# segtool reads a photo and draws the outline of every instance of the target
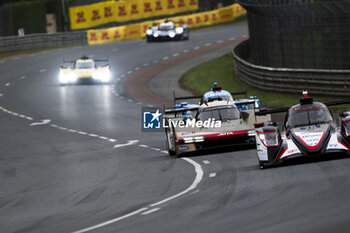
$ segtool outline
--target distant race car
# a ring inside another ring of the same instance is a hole
[[[272,114],[274,113],[287,112],[283,127],[285,131],[281,133],[275,122],[265,122],[255,124],[256,128],[256,141],[259,164],[261,168],[281,163],[285,160],[297,157],[312,157],[336,152],[347,153],[350,151],[350,112],[345,112],[341,114],[341,131],[337,130],[335,122],[333,117],[327,106],[343,104],[349,104],[350,101],[341,101],[325,104],[319,102],[315,102],[307,96],[307,92],[304,92],[304,98],[300,99],[300,103],[289,108],[273,110],[262,111],[256,114],[259,115]]]
[[[200,103],[189,105],[186,101],[180,104],[176,104],[174,109],[166,109],[164,113],[166,140],[167,149],[170,155],[176,155],[205,149],[236,145],[244,145],[255,144],[255,137],[254,124],[257,120],[270,120],[269,116],[259,117],[255,117],[255,112],[260,110],[260,101],[254,97],[247,99],[234,100],[232,95],[236,95],[245,94],[245,92],[237,93],[230,93],[222,89],[215,84],[213,88],[202,96],[178,97],[174,97],[174,101],[178,100],[202,98]],[[182,127],[181,122],[190,123],[186,127]],[[217,122],[220,122],[220,127],[213,127]],[[196,122],[208,122],[201,125]]]
[[[157,25],[156,25],[148,29],[147,28],[146,34],[147,42],[165,40],[188,40],[189,38],[189,29],[187,25],[184,25],[176,26],[174,22],[167,20]]]
[[[109,65],[107,64],[108,60],[107,59],[101,60],[95,60],[86,56],[84,56],[74,61],[64,61],[64,65],[59,67],[59,81],[61,85],[74,84],[85,82],[101,83],[105,84],[111,82],[111,74]]]

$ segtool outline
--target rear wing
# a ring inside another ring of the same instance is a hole
[[[256,115],[260,116],[270,114],[274,114],[278,113],[287,112],[289,109],[289,107],[285,108],[281,108],[277,109],[264,110],[263,108],[260,112],[256,112]],[[333,106],[346,104],[350,104],[350,100],[339,100],[341,101],[336,101],[325,103],[323,103],[327,106]]]
[[[165,118],[169,118],[186,117],[190,117],[186,114],[188,114],[188,112],[194,111],[196,114],[199,108],[199,107],[180,108],[176,109],[165,109],[163,106],[163,114]]]
[[[64,58],[63,56],[63,65],[59,67],[64,68],[70,67],[68,68],[74,68],[74,64],[75,64],[77,59],[81,59],[79,58],[78,58],[75,60],[66,60],[65,56]],[[96,63],[104,63],[104,64],[97,66],[100,67],[109,66],[109,60],[107,56],[106,58],[102,59],[94,59],[92,60]],[[84,58],[88,59],[90,57],[85,56],[81,57]],[[69,66],[66,65],[69,64]]]
[[[176,102],[176,101],[181,100],[199,99],[200,99],[204,96],[190,96],[176,97],[175,92],[174,90],[173,95],[173,101],[175,106]],[[236,92],[230,93],[232,96],[237,95],[243,95],[247,96],[247,92],[245,91],[241,92]]]

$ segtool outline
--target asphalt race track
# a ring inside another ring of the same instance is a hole
[[[247,35],[246,22],[216,28],[193,31],[189,41],[153,43],[148,44],[144,41],[128,41],[96,46],[68,48],[0,60],[0,231],[17,233],[28,232],[60,233],[81,232],[168,233],[186,232],[193,233],[234,232],[243,233],[350,232],[350,158],[342,158],[308,162],[300,162],[285,166],[263,170],[259,169],[255,150],[251,149],[181,158],[169,157],[165,151],[165,138],[163,133],[141,133],[141,107],[150,105],[125,94],[122,84],[126,79],[148,67],[203,48]],[[57,77],[62,58],[76,58],[85,54],[99,58],[108,56],[115,80],[115,85],[97,85],[59,86]]]

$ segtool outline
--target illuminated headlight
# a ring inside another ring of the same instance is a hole
[[[197,142],[201,142],[205,141],[205,137],[203,136],[198,136],[194,137],[189,137],[183,138],[184,143],[190,143]]]
[[[60,72],[59,77],[59,79],[60,83],[64,84],[69,83],[73,83],[77,81],[77,75],[74,73],[66,73]]]
[[[258,133],[258,135],[260,139],[266,147],[277,146],[279,145],[278,133]]]
[[[154,37],[158,37],[159,36],[158,33],[154,33],[153,35]]]
[[[59,82],[63,84],[64,84],[68,82],[68,78],[66,74],[65,74],[61,71],[59,74]]]
[[[197,142],[202,142],[206,139],[205,138],[204,136],[196,136],[195,138],[194,136],[194,141]]]
[[[169,32],[169,37],[171,37],[171,38],[175,37],[176,33],[175,35],[175,32],[171,31],[173,32]]]
[[[152,30],[148,29],[147,31],[146,29],[146,34],[148,35],[152,35]]]
[[[101,82],[109,82],[111,78],[111,75],[109,70],[105,70],[107,71],[103,71],[95,72],[93,75],[93,79],[94,79]]]
[[[174,30],[176,30],[176,34],[180,34],[184,32],[182,31],[184,31],[182,27],[177,28]]]
[[[249,137],[254,136],[255,136],[256,132],[255,134],[255,130],[249,130],[247,133],[247,134]]]
[[[111,79],[111,74],[109,70],[108,70],[104,72],[103,73],[101,80],[103,82],[109,82]]]

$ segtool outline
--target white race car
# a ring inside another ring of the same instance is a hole
[[[345,112],[340,114],[341,118],[341,128],[340,132],[338,131],[333,117],[327,106],[343,104],[350,104],[348,100],[325,104],[318,102],[314,102],[312,98],[307,97],[307,93],[305,93],[304,99],[300,99],[300,104],[295,105],[287,109],[269,110],[256,113],[256,115],[273,114],[271,113],[287,112],[283,126],[284,132],[281,133],[275,122],[264,122],[255,124],[256,130],[256,141],[259,164],[261,168],[281,163],[286,160],[297,157],[313,157],[338,152],[346,154],[350,151],[350,112]]]

